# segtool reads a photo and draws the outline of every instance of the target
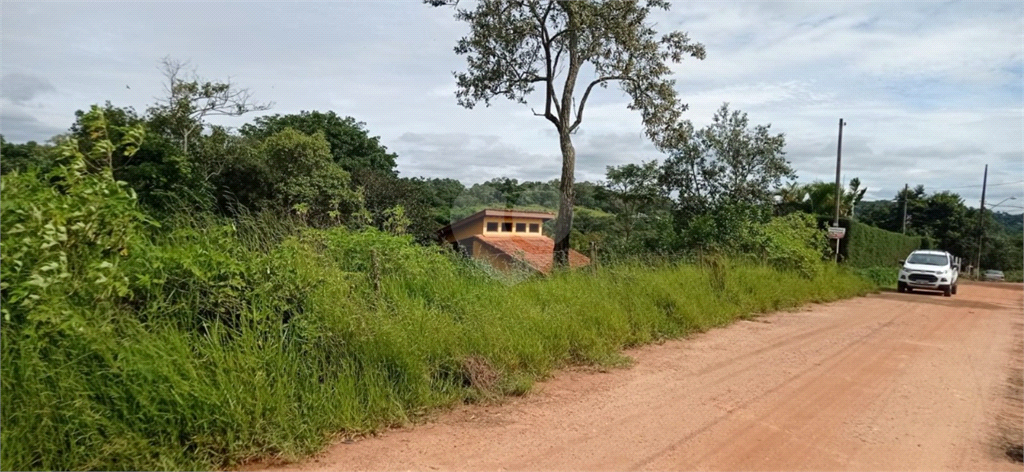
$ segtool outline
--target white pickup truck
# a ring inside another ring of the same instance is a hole
[[[916,289],[941,291],[946,298],[957,293],[958,268],[953,257],[945,251],[919,250],[911,253],[905,261],[900,261],[903,265],[899,272],[898,283],[898,293],[911,292]]]

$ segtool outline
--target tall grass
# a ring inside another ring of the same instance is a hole
[[[896,289],[898,280],[899,268],[887,266],[878,266],[866,268],[855,268],[851,270],[874,284],[879,288]]]
[[[358,434],[412,421],[431,409],[491,396],[523,393],[552,370],[569,364],[614,364],[622,361],[619,349],[704,330],[754,313],[864,293],[873,287],[863,279],[827,266],[808,267],[801,250],[769,263],[799,272],[778,271],[755,263],[706,258],[699,264],[623,263],[594,272],[559,273],[546,279],[500,274],[441,250],[414,245],[410,239],[368,231],[304,229],[301,221],[262,213],[231,220],[186,214],[155,221],[137,206],[135,196],[106,169],[91,172],[86,162],[109,161],[114,145],[104,139],[85,157],[73,141],[61,147],[61,159],[47,174],[7,172],[0,182],[0,469],[199,469],[229,466],[254,457],[276,455],[292,459],[320,448],[333,434]],[[89,117],[105,137],[103,116],[94,108]]]
[[[164,229],[159,235],[137,243],[118,265],[129,278],[130,296],[111,296],[100,303],[65,305],[66,316],[88,320],[74,329],[49,329],[43,334],[30,322],[3,325],[2,388],[2,467],[6,469],[200,469],[228,466],[260,455],[296,458],[321,448],[333,433],[359,434],[409,422],[429,410],[492,395],[521,394],[554,369],[571,364],[613,364],[620,361],[620,349],[698,332],[753,314],[866,293],[872,285],[855,275],[825,266],[813,279],[755,264],[719,260],[707,265],[625,264],[509,283],[467,261],[375,231],[309,230],[284,238],[283,229],[268,236],[234,226],[195,221]],[[372,278],[379,277],[379,293]]]

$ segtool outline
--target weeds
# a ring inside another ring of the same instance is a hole
[[[188,217],[150,225],[107,176],[64,168],[65,190],[55,192],[30,173],[3,176],[3,309],[0,402],[0,466],[4,469],[197,469],[229,467],[255,457],[297,458],[319,449],[336,433],[361,434],[413,421],[431,409],[498,395],[520,395],[553,370],[568,365],[621,365],[620,349],[707,330],[744,316],[867,293],[873,285],[855,275],[824,264],[812,272],[779,270],[757,263],[718,258],[701,266],[663,261],[602,266],[600,271],[559,272],[547,278],[526,277],[496,278],[474,262],[379,231],[313,230],[286,220],[262,221]],[[371,265],[379,276],[379,291],[370,275]]]
[[[518,395],[556,368],[574,364],[607,365],[621,363],[620,349],[706,330],[745,315],[860,294],[871,288],[860,278],[826,267],[810,282],[800,274],[720,260],[710,269],[681,265],[607,267],[597,274],[575,272],[509,285],[440,252],[414,246],[405,239],[375,232],[307,231],[265,254],[248,250],[223,227],[193,231],[176,230],[161,243],[138,249],[122,263],[127,272],[148,269],[149,286],[131,279],[134,298],[98,307],[69,305],[72,315],[102,314],[109,322],[40,338],[27,325],[3,325],[3,465],[5,469],[103,469],[204,468],[230,466],[256,456],[296,458],[322,447],[330,432],[366,433],[415,420],[423,410],[499,395]],[[365,271],[370,247],[381,253],[382,289],[376,294]]]

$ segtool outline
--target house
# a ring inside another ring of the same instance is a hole
[[[508,270],[520,263],[540,273],[550,273],[553,261],[554,241],[543,234],[543,223],[556,217],[551,213],[529,211],[484,209],[437,231],[438,238],[474,258],[486,260],[498,269]],[[569,259],[570,267],[580,267],[590,263],[589,258],[574,250],[570,250]]]

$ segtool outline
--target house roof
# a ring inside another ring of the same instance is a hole
[[[536,218],[545,221],[555,218],[555,214],[544,212],[516,210],[484,209],[440,229],[437,234],[442,238],[452,233],[454,229],[465,225],[485,217],[527,218]]]
[[[554,248],[554,241],[547,237],[529,237],[513,236],[491,237],[484,235],[476,235],[468,239],[474,239],[514,259],[522,261],[539,272],[546,274],[551,271]],[[588,265],[590,262],[589,258],[578,252],[570,249],[569,254],[569,267],[574,268]]]

